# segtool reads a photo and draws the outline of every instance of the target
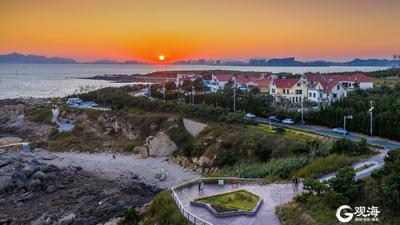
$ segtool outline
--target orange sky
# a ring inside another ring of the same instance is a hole
[[[238,0],[76,0],[0,0],[0,53],[16,52],[71,57],[79,60],[110,59],[124,60],[135,59],[151,61],[157,59],[159,54],[165,54],[168,60],[195,58],[244,59],[252,57],[279,57],[294,56],[304,60],[319,59],[344,60],[356,57],[367,57],[390,58],[393,53],[400,53],[400,0]]]

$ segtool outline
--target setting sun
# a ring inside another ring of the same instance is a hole
[[[165,60],[165,56],[163,55],[159,55],[159,59],[160,61],[164,61]]]

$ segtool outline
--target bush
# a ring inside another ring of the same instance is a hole
[[[139,224],[141,218],[137,211],[133,208],[125,208],[123,211],[123,219],[117,224],[120,225],[135,225]]]
[[[185,156],[190,157],[192,156],[193,152],[193,146],[194,138],[182,127],[174,127],[176,128],[169,129],[167,132],[167,133],[171,139],[177,146],[179,149]]]
[[[367,141],[364,139],[363,139],[358,143],[352,141],[348,139],[343,138],[334,142],[334,144],[332,146],[331,152],[336,153],[343,154],[347,154],[356,155],[368,153],[370,151],[368,147]]]
[[[51,137],[52,137],[58,134],[59,132],[58,128],[52,128],[49,133],[48,136]]]
[[[256,145],[256,147],[254,153],[259,159],[265,162],[268,161],[269,158],[273,150],[271,146],[262,139],[263,140],[258,141]]]
[[[308,194],[312,194],[316,193],[318,196],[323,192],[327,191],[328,189],[327,185],[323,183],[319,182],[319,180],[311,179],[306,179],[304,182],[304,190],[306,190],[310,193]]]
[[[50,107],[46,106],[38,106],[40,107],[29,108],[31,109],[27,110],[25,114],[27,118],[34,122],[38,123],[47,124],[51,124],[52,122],[52,112]]]
[[[146,211],[144,221],[144,225],[160,224],[167,225],[190,225],[192,224],[186,220],[180,212],[171,195],[171,192],[162,192],[155,196],[148,210]]]

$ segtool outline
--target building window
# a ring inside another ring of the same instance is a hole
[[[323,98],[323,93],[320,93],[320,98]]]
[[[337,93],[334,93],[333,96],[333,98],[337,98]]]
[[[337,90],[340,90],[340,86],[338,84],[337,86]]]
[[[315,98],[316,97],[316,93],[313,93],[313,97]]]
[[[312,97],[312,93],[309,93],[309,97]]]
[[[302,90],[296,90],[296,95],[302,95]]]
[[[297,87],[300,87],[301,85],[301,83],[297,83]]]
[[[275,89],[273,87],[272,89],[272,93],[274,94],[275,93]]]

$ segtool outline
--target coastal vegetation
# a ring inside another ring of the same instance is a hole
[[[321,183],[317,180],[307,179],[304,183],[304,189],[308,191],[296,197],[294,202],[277,207],[277,214],[284,225],[301,224],[307,225],[322,224],[336,224],[337,220],[334,213],[338,206],[342,205],[361,206],[369,207],[377,205],[380,212],[378,216],[379,224],[400,224],[400,217],[399,210],[400,206],[399,197],[400,180],[395,178],[398,177],[400,172],[400,151],[395,150],[389,152],[385,160],[385,165],[380,169],[372,172],[371,176],[363,180],[356,180],[355,175],[356,171],[353,168],[347,167],[340,169],[336,177],[325,183]],[[356,223],[354,221],[349,224]]]
[[[156,195],[152,201],[150,206],[144,215],[144,225],[162,224],[165,225],[190,225],[191,223],[182,215],[174,201],[172,197],[171,192],[165,191]]]
[[[37,106],[29,108],[25,113],[25,116],[30,120],[37,123],[45,124],[50,125],[52,122],[52,115],[51,108],[52,107],[44,105],[46,106]]]

